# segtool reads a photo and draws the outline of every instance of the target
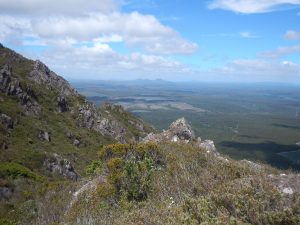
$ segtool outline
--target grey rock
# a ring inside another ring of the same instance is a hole
[[[161,141],[182,142],[188,142],[192,141],[195,137],[194,133],[191,127],[184,118],[180,118],[171,124],[168,130],[164,131],[163,132],[159,134],[155,134],[151,133],[146,136],[142,141],[143,142],[155,141],[156,142]]]
[[[8,149],[8,147],[7,143],[3,142],[0,146],[1,146],[0,149],[4,150]]]
[[[51,142],[51,138],[49,133],[47,131],[41,130],[40,129],[38,136],[39,139],[43,141]]]
[[[80,107],[79,114],[79,119],[81,122],[82,126],[100,133],[103,135],[107,135],[112,137],[116,140],[122,143],[126,143],[125,133],[126,135],[126,130],[123,125],[112,117],[111,116],[111,119],[109,115],[105,117],[100,114],[102,113],[99,112],[94,104],[87,102],[85,104]],[[120,110],[118,106],[117,110]]]
[[[21,86],[20,81],[16,78],[12,76],[12,69],[10,65],[6,64],[0,71],[0,91],[5,94],[8,95],[17,96],[21,105],[22,105],[24,109],[24,113],[27,115],[37,114],[40,112],[40,108],[38,104],[34,99],[35,96],[31,88],[27,88],[26,90]]]
[[[205,141],[201,141],[197,143],[197,146],[202,149],[203,149],[208,153],[213,153],[218,155],[219,154],[217,150],[213,141],[211,140],[203,140]]]
[[[48,158],[44,161],[44,165],[48,171],[52,173],[54,175],[62,176],[72,180],[76,180],[78,179],[78,175],[75,170],[72,164],[69,160],[63,158],[59,155],[57,154],[53,154],[52,157]]]
[[[10,134],[12,129],[14,128],[14,122],[12,118],[7,115],[3,113],[1,114],[0,115],[0,124],[2,124],[2,126],[7,134]]]
[[[69,105],[67,101],[64,96],[59,96],[57,99],[58,112],[66,112],[70,110]]]
[[[108,135],[113,137],[117,140],[122,143],[124,143],[126,142],[125,138],[125,134],[126,132],[122,125],[117,121],[106,118],[104,118],[102,119],[97,121],[97,126],[96,124],[95,130],[100,132],[105,135]]]
[[[144,132],[144,125],[141,123],[130,120],[128,120],[128,123],[133,126],[137,129],[142,132]]]
[[[10,186],[2,186],[4,187],[0,187],[0,200],[4,200],[8,201],[13,195],[14,191],[14,188]]]
[[[187,140],[189,141],[195,138],[194,132],[191,127],[184,118],[180,118],[171,124],[168,131],[174,136],[176,136],[181,140]]]
[[[100,116],[97,112],[96,106],[94,104],[87,102],[85,104],[80,107],[79,112],[79,117],[82,121],[82,125],[87,128],[90,129],[92,129],[94,126],[97,120]]]
[[[50,90],[58,90],[61,96],[68,96],[72,95],[74,96],[78,96],[77,90],[76,92],[65,79],[59,76],[48,68],[47,66],[38,60],[34,62],[34,67],[30,74],[29,79],[40,85],[44,85],[44,87]]]
[[[74,144],[77,148],[79,146],[81,142],[77,139],[76,138],[73,142],[73,146]]]

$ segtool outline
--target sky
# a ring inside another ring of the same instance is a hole
[[[144,79],[160,79],[176,81],[249,82],[287,82],[300,83],[300,0],[162,0],[18,0],[0,0],[0,43],[32,59],[38,59],[42,61],[58,74],[70,80],[121,80]]]

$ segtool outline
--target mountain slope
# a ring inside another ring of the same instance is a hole
[[[117,142],[136,142],[154,129],[137,118],[125,111],[120,107],[111,105],[107,103],[100,108],[89,102],[72,88],[66,80],[56,74],[40,61],[32,61],[7,48],[0,44],[0,201],[11,194],[5,194],[7,190],[16,192],[20,191],[13,182],[8,185],[10,178],[22,177],[29,178],[35,176],[44,180],[71,179],[75,180],[85,175],[85,168],[93,159],[99,148],[105,144]],[[22,194],[18,199],[23,199]],[[5,209],[0,212],[6,213]]]

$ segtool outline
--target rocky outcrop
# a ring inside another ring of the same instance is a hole
[[[13,119],[9,116],[3,113],[1,113],[0,116],[0,123],[6,134],[10,134],[12,129],[14,128],[14,123]]]
[[[37,114],[40,112],[40,108],[38,104],[34,99],[35,96],[33,90],[29,87],[25,88],[23,87],[18,79],[12,76],[12,67],[8,64],[6,64],[0,71],[0,91],[5,94],[8,95],[15,96],[19,99],[19,103],[23,106],[25,115]]]
[[[94,129],[97,131],[101,132],[103,134],[108,135],[112,137],[118,141],[122,143],[125,143],[126,141],[126,136],[125,138],[126,132],[126,131],[124,127],[117,121],[112,119],[104,118],[100,120],[98,120],[97,124]]]
[[[85,102],[85,104],[80,107],[79,111],[79,115],[80,125],[89,129],[93,129],[94,128],[96,123],[100,121],[101,114],[100,116],[99,113],[98,113],[95,105],[89,102]]]
[[[103,135],[107,135],[112,137],[118,141],[122,143],[126,142],[126,136],[125,138],[126,131],[122,124],[111,116],[111,118],[108,116],[104,117],[99,111],[94,104],[87,102],[79,109],[80,116],[79,114],[79,119],[81,120],[81,124],[82,126],[100,133]],[[109,116],[109,112],[107,112],[108,114]]]
[[[219,154],[212,140],[204,140],[203,142],[199,136],[196,140],[194,132],[191,127],[188,123],[185,118],[180,118],[171,124],[168,130],[164,131],[161,133],[157,134],[151,133],[141,140],[141,142],[148,142],[152,141],[156,142],[165,141],[188,143],[190,143],[196,147],[203,149],[208,153],[213,153],[217,155],[219,155]]]
[[[76,137],[75,135],[70,132],[67,132],[66,135],[70,141],[74,146],[79,147],[81,143],[80,138]]]
[[[57,97],[57,104],[58,112],[66,112],[70,110],[69,104],[64,96],[61,96]]]
[[[205,150],[208,153],[213,153],[218,155],[219,154],[217,150],[213,141],[211,140],[207,140],[201,141],[201,139],[197,139],[196,143],[195,145],[200,148]]]
[[[145,137],[142,141],[143,142],[156,141],[154,142],[163,141],[167,141],[178,142],[182,141],[184,142],[188,142],[192,141],[195,137],[194,133],[191,127],[184,118],[180,118],[171,124],[168,130],[164,131],[163,132],[159,134],[155,134],[151,133]]]
[[[56,154],[54,154],[49,158],[48,158],[44,161],[44,165],[48,171],[54,175],[61,176],[65,177],[72,180],[77,180],[78,178],[78,176],[74,168],[69,160],[65,159],[63,159],[60,155]]]
[[[52,71],[44,64],[38,60],[34,62],[34,65],[33,70],[30,72],[29,79],[34,82],[41,85],[50,90],[58,90],[60,94],[60,96],[72,96],[70,95],[76,96],[78,95],[77,91],[74,90],[66,80]]]

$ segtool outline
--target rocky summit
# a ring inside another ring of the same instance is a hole
[[[300,224],[300,192],[299,174],[290,170],[284,171],[256,162],[245,160],[238,161],[220,154],[212,140],[204,140],[196,136],[191,126],[184,117],[173,122],[168,129],[159,133],[150,125],[126,111],[123,107],[109,103],[105,103],[98,107],[81,95],[62,77],[58,75],[41,62],[28,59],[0,44],[0,225],[56,225],[141,224],[249,224],[296,225]]]

